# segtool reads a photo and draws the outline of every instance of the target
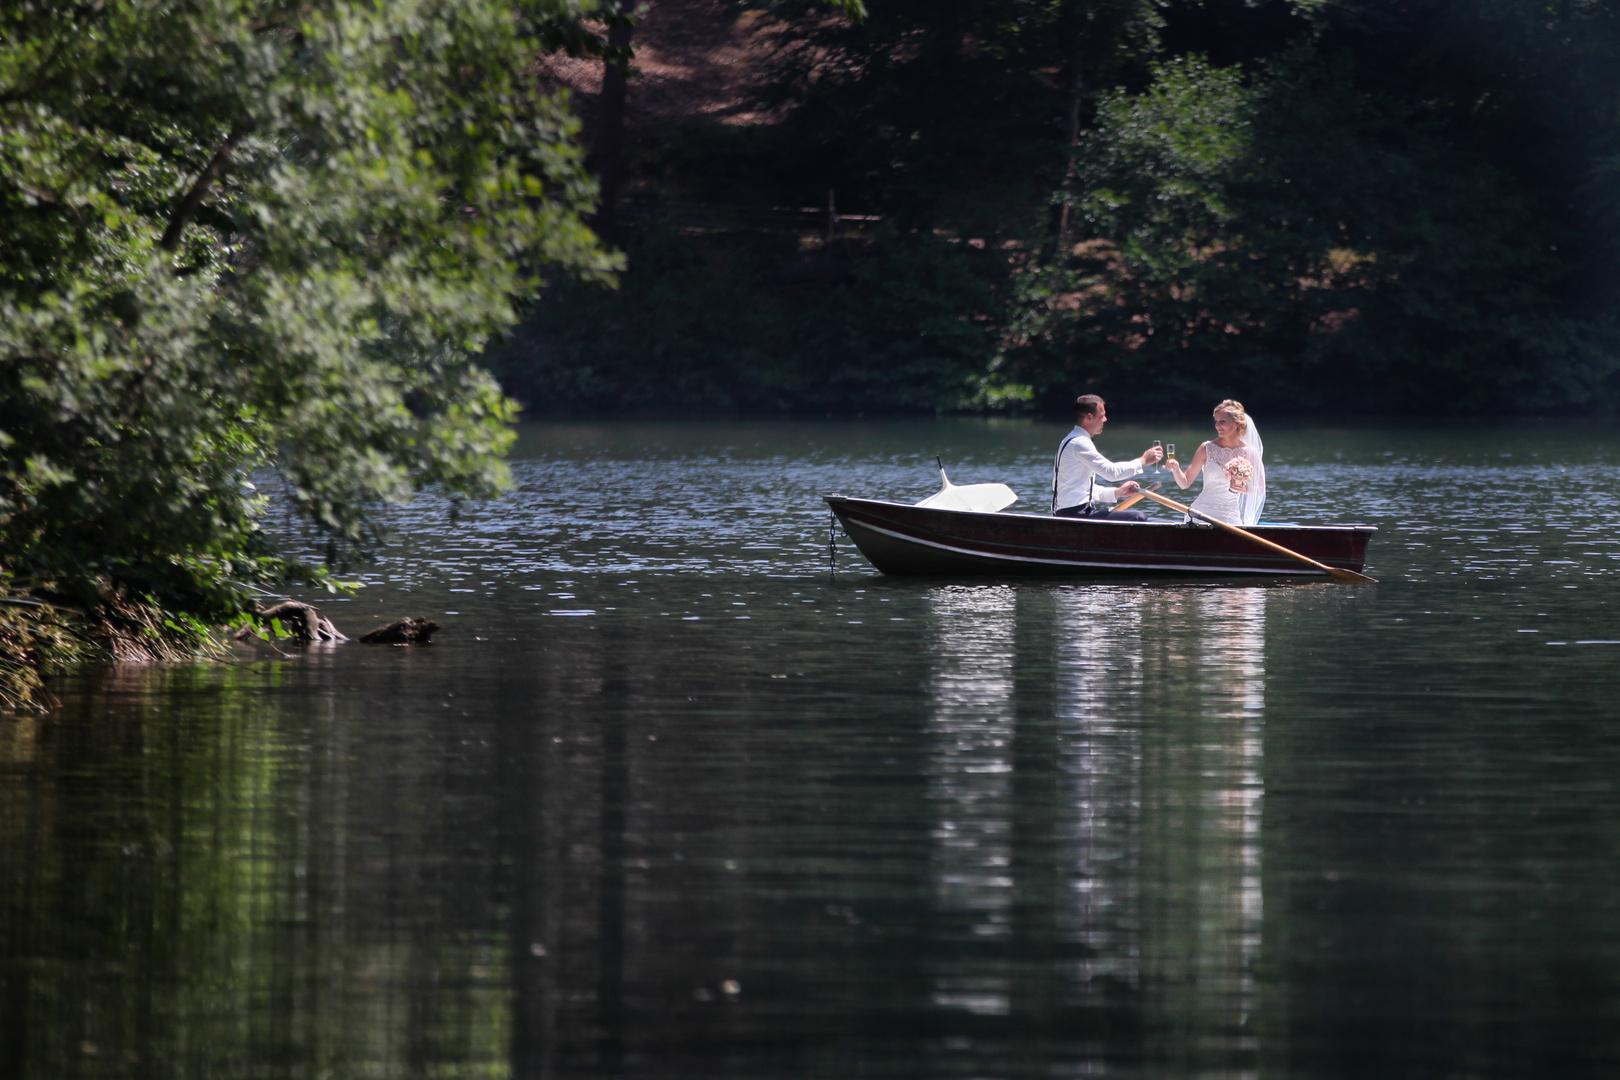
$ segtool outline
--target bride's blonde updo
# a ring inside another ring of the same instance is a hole
[[[1248,433],[1248,418],[1242,403],[1232,399],[1225,399],[1217,405],[1213,411],[1215,414],[1226,413],[1232,417],[1237,423],[1239,437]]]

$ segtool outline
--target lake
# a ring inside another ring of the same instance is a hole
[[[1011,510],[1044,510],[1060,426],[1028,421],[528,424],[512,457],[517,489],[499,502],[453,506],[429,497],[390,513],[391,537],[351,598],[311,597],[351,636],[406,613],[443,623],[431,647],[240,647],[226,663],[88,671],[55,682],[60,710],[0,721],[0,1078],[460,1078],[1612,1077],[1620,1067],[1620,626],[1620,433],[1601,425],[1266,427],[1271,519],[1376,524],[1364,587],[1300,580],[911,580],[880,577],[830,527],[823,492],[915,501],[937,490],[936,453],[957,483],[1005,481],[1024,497]],[[1206,430],[1112,423],[1097,444],[1122,459],[1160,437],[1189,457]],[[278,508],[271,522],[293,546],[315,542]]]

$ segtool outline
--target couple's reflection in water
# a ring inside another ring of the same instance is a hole
[[[1262,907],[1260,850],[1267,591],[1261,588],[1088,586],[941,587],[932,594],[929,792],[934,817],[932,867],[936,944],[931,1003],[985,1040],[942,1039],[940,1048],[995,1054],[996,1032],[1025,1046],[1036,1039],[1052,1059],[1250,1073],[1256,1066],[1255,1015]]]

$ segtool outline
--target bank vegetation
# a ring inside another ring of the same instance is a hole
[[[537,412],[664,415],[1031,410],[1057,415],[1080,388],[1101,389],[1136,413],[1198,409],[1231,394],[1272,415],[1372,414],[1613,413],[1620,394],[1620,4],[1590,0],[884,0],[860,23],[816,17],[798,0],[741,7],[695,0],[657,0],[629,40],[643,70],[618,111],[576,65],[582,107],[619,162],[617,233],[630,262],[617,292],[560,282],[492,360],[508,388]],[[767,208],[826,209],[832,192],[834,214],[764,219]]]

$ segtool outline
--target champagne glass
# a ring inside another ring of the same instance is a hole
[[[1167,465],[1172,464],[1176,464],[1176,448],[1174,443],[1169,443],[1166,447],[1166,461]]]
[[[1162,450],[1162,444],[1161,440],[1155,439],[1152,443],[1152,448]],[[1160,460],[1162,463],[1163,459],[1161,455]],[[1162,468],[1162,464],[1158,467]]]

